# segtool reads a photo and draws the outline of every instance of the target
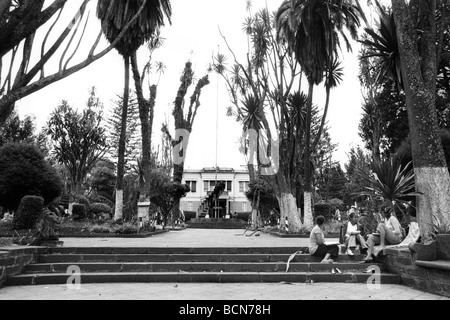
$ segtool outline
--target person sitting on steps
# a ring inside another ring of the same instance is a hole
[[[322,263],[331,263],[338,257],[339,253],[339,248],[338,244],[333,244],[329,245],[325,244],[325,240],[323,232],[323,225],[326,219],[322,216],[318,216],[316,219],[316,224],[312,230],[310,234],[310,242],[309,251],[310,255],[319,257],[323,257]]]
[[[351,256],[355,255],[353,251],[359,243],[361,252],[365,253],[368,247],[364,238],[361,234],[361,231],[357,229],[359,226],[357,222],[359,220],[355,212],[349,214],[349,221],[346,227],[345,237],[345,241],[344,243],[346,250],[347,255]]]
[[[403,235],[402,230],[400,223],[396,217],[392,213],[392,207],[386,207],[383,212],[385,217],[384,221],[379,224],[377,228],[378,233],[374,233],[369,236],[367,242],[368,248],[366,257],[362,260],[365,262],[370,262],[373,260],[372,255],[373,254],[375,245],[380,245],[380,251],[383,251],[386,245],[396,245],[401,243],[403,239]]]

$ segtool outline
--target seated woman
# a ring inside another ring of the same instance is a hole
[[[338,244],[326,245],[323,232],[323,225],[326,219],[322,216],[318,216],[316,219],[316,224],[312,230],[310,234],[310,242],[309,251],[310,255],[319,257],[323,257],[322,263],[330,263],[334,262],[333,258],[334,259],[338,257],[339,253],[339,248]]]
[[[378,225],[377,229],[378,233],[374,233],[369,236],[367,242],[368,247],[367,254],[363,261],[368,262],[373,261],[372,254],[373,254],[375,245],[380,245],[380,252],[384,249],[387,244],[396,245],[401,243],[403,239],[403,236],[400,223],[396,217],[392,213],[392,208],[388,207],[384,209],[384,213],[385,219]]]
[[[368,247],[364,238],[361,234],[361,231],[358,230],[357,215],[354,213],[350,213],[345,235],[345,240],[344,244],[346,249],[346,253],[351,256],[354,255],[353,251],[359,243],[362,253],[369,248]]]

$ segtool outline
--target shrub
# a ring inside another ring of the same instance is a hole
[[[108,205],[104,203],[94,203],[90,205],[90,210],[92,214],[97,215],[104,213],[107,213],[111,215],[112,211],[112,208]]]
[[[73,206],[72,210],[72,214],[73,220],[81,220],[86,219],[87,215],[86,212],[86,208],[84,204],[74,203]]]
[[[136,226],[130,223],[124,223],[122,226],[118,227],[117,228],[115,231],[116,234],[136,234],[138,231]]]
[[[93,233],[103,234],[107,234],[111,233],[111,230],[109,226],[102,226],[96,225],[98,226],[94,226],[89,230]]]
[[[25,229],[33,229],[38,219],[42,212],[44,205],[44,198],[37,196],[25,196],[21,201],[18,209],[14,215],[13,223],[14,229],[18,230]]]
[[[59,217],[63,217],[65,213],[64,207],[56,203],[52,203],[47,206],[49,210],[56,214]]]
[[[29,195],[39,196],[44,199],[44,205],[49,204],[61,194],[63,187],[63,183],[61,178],[54,168],[49,165],[45,160],[41,152],[34,146],[26,144],[12,143],[0,148],[0,205],[6,209],[15,210],[19,207],[22,198]]]
[[[86,212],[89,212],[90,210],[90,202],[88,198],[86,196],[77,194],[73,196],[74,202],[85,205]]]
[[[319,202],[314,205],[314,219],[318,216],[320,215],[324,216],[326,220],[332,219],[332,214],[333,216],[331,205],[330,203],[323,202]]]

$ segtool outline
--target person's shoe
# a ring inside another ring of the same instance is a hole
[[[329,259],[327,260],[325,259],[320,262],[323,264],[331,264],[335,261],[333,259]]]
[[[354,253],[350,250],[352,249],[347,249],[346,254],[350,256],[354,256]]]

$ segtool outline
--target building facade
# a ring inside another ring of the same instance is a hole
[[[183,198],[181,199],[180,206],[184,212],[195,212],[197,218],[208,215],[212,218],[225,218],[234,214],[244,215],[250,213],[252,209],[250,200],[249,202],[244,193],[248,190],[250,178],[247,170],[237,170],[230,168],[204,168],[200,170],[185,170],[182,182],[188,184],[191,191]],[[223,183],[224,188],[219,197],[214,201],[209,201],[216,187],[219,183]]]

